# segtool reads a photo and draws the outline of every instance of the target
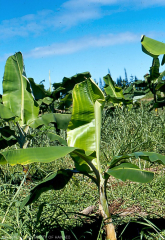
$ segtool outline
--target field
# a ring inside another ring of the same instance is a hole
[[[27,195],[32,187],[36,186],[38,182],[42,180],[53,172],[61,168],[66,169],[74,167],[74,162],[68,155],[58,160],[48,163],[33,163],[30,165],[29,176],[26,180],[21,165],[9,166],[11,165],[3,165],[0,170],[0,219],[1,223],[0,232],[0,239],[80,239],[105,239],[104,222],[99,218],[98,209],[98,193],[96,185],[91,180],[85,176],[77,174],[71,180],[64,189],[56,191],[50,190],[42,194],[36,202],[21,209],[20,204]],[[123,240],[132,239],[161,239],[165,238],[165,206],[164,202],[165,194],[165,166],[157,164],[150,164],[148,161],[136,160],[136,163],[140,168],[150,170],[155,174],[154,180],[149,183],[134,183],[128,180],[124,182],[113,177],[109,177],[107,190],[109,207],[117,231],[118,239]],[[103,170],[107,169],[109,163],[113,156],[142,151],[155,152],[165,155],[165,110],[149,111],[149,107],[142,101],[140,107],[129,110],[127,109],[117,108],[113,111],[107,108],[104,109],[101,136],[101,166]],[[39,135],[33,138],[29,144],[29,147],[36,147],[57,145],[57,141],[50,141],[47,135],[47,127],[42,127]],[[61,136],[66,135],[63,129],[60,131]],[[91,210],[86,208],[91,206]]]

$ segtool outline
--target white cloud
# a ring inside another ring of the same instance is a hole
[[[140,41],[140,35],[131,33],[129,32],[123,32],[125,33],[115,34],[111,34],[103,35],[95,37],[85,37],[81,39],[68,41],[68,42],[59,43],[55,43],[49,46],[38,47],[24,54],[24,57],[40,58],[42,57],[58,55],[62,55],[69,54],[90,48],[105,47],[115,45]]]
[[[5,20],[1,22],[0,27],[0,38],[8,38],[16,36],[26,37],[27,36],[30,34],[40,34],[41,31],[48,26],[48,24],[44,19],[43,21],[43,16],[46,17],[46,21],[49,15],[52,14],[52,11],[48,10],[43,10],[45,11],[41,11],[36,14],[29,14],[18,18],[14,18],[9,20]]]
[[[96,19],[100,17],[101,15],[99,9],[90,8],[84,9],[86,8],[80,9],[72,9],[72,11],[68,10],[68,8],[63,7],[58,11],[46,10],[38,12],[35,14],[30,14],[17,18],[2,21],[0,24],[0,39],[10,38],[15,36],[24,37],[31,35],[34,36],[40,35],[42,34],[44,30],[54,31],[58,28],[68,27],[67,28],[78,24],[78,23],[86,21],[92,19]]]
[[[130,8],[143,8],[155,6],[165,6],[165,0],[120,0],[70,0],[64,2],[58,9],[52,10],[46,10],[40,11],[35,14],[30,14],[17,18],[7,20],[0,22],[0,39],[5,38],[11,38],[17,36],[22,37],[33,36],[37,36],[41,34],[46,30],[53,31],[57,30],[59,28],[68,28],[79,24],[85,22],[101,18],[107,15],[122,11],[125,11]],[[107,12],[101,8],[104,6],[114,6],[111,10],[108,8]]]

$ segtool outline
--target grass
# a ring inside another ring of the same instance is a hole
[[[87,177],[80,175],[75,175],[64,189],[57,191],[49,191],[41,195],[37,202],[20,210],[20,204],[31,188],[35,186],[38,182],[53,172],[61,168],[69,168],[74,167],[73,161],[68,156],[48,164],[31,164],[30,174],[32,175],[32,182],[26,182],[19,188],[24,176],[21,166],[2,166],[0,173],[0,223],[4,219],[7,209],[9,210],[6,216],[5,220],[0,229],[0,239],[44,239],[48,238],[54,234],[64,239],[94,239],[104,239],[104,227],[98,216],[98,193],[95,185]],[[147,107],[142,103],[141,108],[135,109],[130,111],[122,109],[117,109],[113,112],[108,108],[103,116],[101,151],[102,167],[105,171],[108,163],[114,155],[121,155],[125,153],[130,153],[134,151],[152,151],[165,154],[165,111],[161,111],[158,115],[153,111],[149,112]],[[165,218],[165,206],[164,202],[165,194],[165,166],[151,165],[147,162],[137,162],[140,166],[151,170],[155,172],[155,178],[150,184],[143,184],[133,183],[129,181],[123,182],[112,177],[109,178],[107,193],[111,212],[119,235],[125,229],[120,238],[125,240],[128,238],[124,235],[131,227],[131,221],[140,221],[144,223],[146,219],[156,224],[156,220],[161,219],[163,222]],[[160,239],[159,234],[150,226],[139,224],[138,230],[141,235],[142,239]],[[45,146],[54,145],[55,143],[49,141],[46,135],[46,130],[44,127],[42,134],[31,140],[30,146]],[[82,216],[81,211],[87,207],[94,205],[95,207],[94,212],[87,216]],[[165,232],[162,227],[162,234],[165,238]],[[99,232],[99,237],[93,235]],[[14,199],[16,192],[18,193]]]

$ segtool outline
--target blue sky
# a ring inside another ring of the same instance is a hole
[[[136,75],[139,79],[143,79],[143,75],[147,73],[152,62],[152,58],[142,53],[140,40],[142,34],[160,41],[165,42],[165,19],[164,15],[165,9],[165,0],[70,0],[66,1],[52,0],[35,0],[31,1],[25,0],[0,0],[0,93],[2,93],[2,82],[5,64],[7,57],[19,51],[23,53],[25,68],[27,77],[32,77],[38,83],[45,78],[45,87],[49,88],[49,69],[52,83],[57,82],[61,82],[64,76],[69,77],[82,72],[89,71],[94,79],[98,80],[107,74],[109,69],[114,80],[121,75],[124,79],[124,67],[127,71],[127,76]]]

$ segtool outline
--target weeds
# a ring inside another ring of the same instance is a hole
[[[2,166],[0,172],[0,239],[45,239],[57,229],[60,233],[61,239],[67,239],[66,236],[71,236],[71,239],[81,239],[93,236],[92,221],[98,221],[97,235],[96,239],[100,240],[104,238],[104,226],[96,218],[98,211],[97,207],[94,213],[86,217],[77,214],[87,207],[93,205],[97,205],[98,198],[95,185],[85,176],[77,175],[70,181],[65,189],[57,191],[49,191],[41,195],[41,197],[38,202],[26,207],[22,210],[19,209],[20,203],[28,193],[30,188],[35,186],[39,181],[47,176],[52,172],[61,168],[68,168],[73,167],[73,162],[68,156],[57,161],[47,164],[36,163],[31,165],[30,173],[32,176],[32,182],[27,182],[24,184],[25,178],[21,166]],[[154,111],[150,113],[146,105],[130,111],[118,108],[113,112],[106,111],[103,117],[101,152],[102,163],[104,167],[114,155],[121,155],[125,153],[130,153],[134,151],[153,151],[164,154],[165,152],[165,112],[163,111],[157,116]],[[155,172],[155,178],[150,184],[141,184],[121,181],[110,177],[108,184],[108,195],[109,203],[113,210],[112,215],[117,226],[132,221],[136,221],[140,216],[150,220],[160,218],[165,219],[165,207],[164,203],[165,193],[164,191],[165,183],[164,167],[155,165],[152,166],[147,163],[139,161],[139,165],[143,168],[149,168]],[[46,130],[43,126],[43,133],[32,141],[30,142],[30,146],[49,146],[57,143],[49,141],[46,135]],[[159,230],[152,232],[150,226],[143,226],[140,233],[141,239],[160,239]],[[79,226],[84,232],[79,235],[76,230]],[[162,227],[161,232],[164,237],[165,233]],[[121,233],[120,239],[126,240]]]

